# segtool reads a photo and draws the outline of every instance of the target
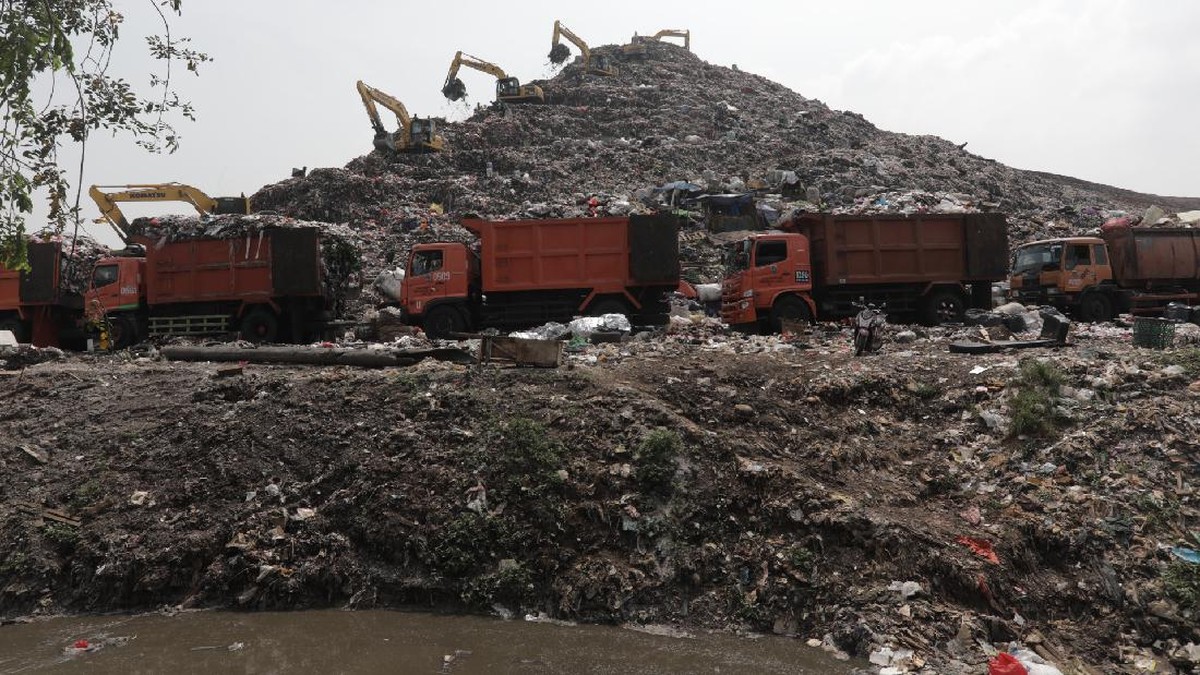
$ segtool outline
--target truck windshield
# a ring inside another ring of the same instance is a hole
[[[1013,274],[1020,274],[1025,272],[1046,269],[1057,269],[1061,263],[1063,244],[1059,241],[1045,244],[1031,245],[1018,249],[1013,269]]]
[[[743,241],[730,244],[726,250],[725,259],[725,265],[729,273],[742,271],[749,268],[750,254],[752,247],[752,240],[745,240]]]
[[[439,250],[433,251],[422,251],[413,254],[410,275],[417,276],[428,274],[441,268],[442,264],[443,252]]]
[[[100,265],[95,267],[93,275],[93,288],[99,288],[114,283],[118,280],[118,266],[114,264],[110,265]]]

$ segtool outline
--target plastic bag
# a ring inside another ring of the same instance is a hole
[[[989,662],[989,666],[988,675],[1029,675],[1026,669],[1013,655],[1006,653],[1001,653]]]

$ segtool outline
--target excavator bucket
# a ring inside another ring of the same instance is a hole
[[[567,59],[570,54],[570,49],[565,44],[557,43],[552,48],[548,56],[550,61],[555,65],[562,64]]]
[[[442,88],[442,92],[445,97],[452,101],[457,101],[461,99],[465,96],[466,92],[465,84],[457,77],[450,81]]]

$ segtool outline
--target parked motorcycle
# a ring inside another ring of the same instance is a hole
[[[882,343],[883,329],[887,322],[886,311],[886,303],[877,307],[861,300],[853,305],[860,310],[855,317],[853,322],[854,330],[853,342],[856,356],[860,356],[866,352],[878,350]]]

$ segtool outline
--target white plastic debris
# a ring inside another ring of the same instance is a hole
[[[402,286],[405,274],[404,268],[397,268],[392,270],[386,270],[379,274],[374,283],[375,289],[383,295],[396,301],[401,301]]]
[[[586,338],[595,332],[630,332],[632,327],[627,317],[622,314],[606,314],[599,317],[582,317],[572,320],[568,326],[572,335],[581,338]]]

